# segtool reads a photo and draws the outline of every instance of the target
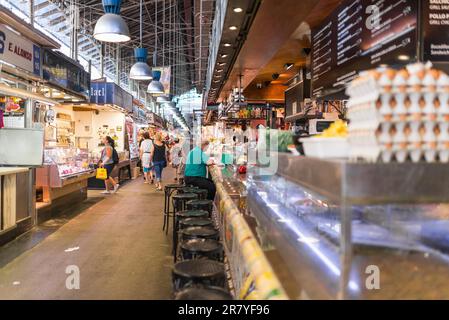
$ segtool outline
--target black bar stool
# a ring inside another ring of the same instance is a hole
[[[198,199],[207,199],[207,195],[208,193],[206,189],[202,189],[195,187],[186,187],[179,190],[180,193],[193,193],[198,194]]]
[[[201,210],[188,210],[184,211],[180,211],[176,213],[177,215],[178,221],[179,219],[192,218],[207,218],[209,217],[209,213],[207,211]]]
[[[213,260],[185,260],[175,264],[172,271],[172,277],[174,292],[176,293],[182,289],[194,285],[215,286],[223,288],[225,287],[226,280],[224,264]]]
[[[213,223],[211,219],[207,218],[187,218],[179,221],[179,229],[183,230],[184,229],[191,227],[213,227]]]
[[[213,202],[212,200],[208,200],[205,199],[201,200],[194,200],[188,201],[186,205],[188,210],[204,210],[208,212],[209,212],[209,216],[211,216],[213,208]],[[206,195],[207,195],[207,191],[205,190],[206,191]]]
[[[179,194],[179,193],[173,196],[172,197],[173,207],[174,211],[173,218],[173,252],[175,260],[176,261],[177,239],[177,235],[178,229],[177,231],[176,217],[176,213],[180,211],[186,211],[186,203],[189,201],[197,199],[199,197],[195,194],[191,193],[183,193]]]
[[[169,184],[164,186],[164,213],[163,230],[166,230],[166,233],[168,233],[169,225],[169,219],[171,214],[175,214],[170,209],[170,201],[172,194],[176,191],[185,187],[184,185],[178,184]]]
[[[193,240],[184,241],[181,245],[181,254],[183,260],[204,259],[208,259],[223,262],[223,247],[218,241],[210,239],[191,239]]]
[[[196,189],[197,191],[198,189],[197,187],[189,186],[190,187],[185,186],[184,188],[179,189],[178,193],[195,193]]]
[[[175,296],[175,300],[233,300],[233,297],[224,289],[218,287],[206,286],[198,286],[196,287],[192,287],[186,288],[178,292]]]
[[[183,229],[181,232],[181,236],[183,241],[186,241],[194,239],[208,239],[219,240],[219,233],[216,229],[209,227],[190,227]]]

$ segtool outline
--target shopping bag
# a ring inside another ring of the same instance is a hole
[[[104,168],[98,168],[96,172],[96,179],[102,180],[106,180],[107,178],[107,170]]]

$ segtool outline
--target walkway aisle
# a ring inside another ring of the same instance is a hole
[[[162,230],[163,192],[156,192],[153,185],[144,185],[141,178],[121,187],[117,194],[104,196],[104,199],[94,204],[50,235],[35,247],[23,253],[0,269],[0,299],[171,299],[171,270],[172,262],[169,239]],[[66,268],[72,264],[80,268],[80,290],[70,290],[66,289]],[[167,178],[171,178],[171,172],[167,172]],[[5,249],[0,247],[0,254]],[[93,192],[99,197],[99,192]]]

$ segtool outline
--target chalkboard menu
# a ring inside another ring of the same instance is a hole
[[[383,64],[394,65],[400,65],[417,60],[418,12],[418,1],[414,0],[346,0],[317,28],[312,31],[312,95],[317,98],[340,91],[345,88],[346,84],[355,78],[359,71],[371,69]]]
[[[429,60],[433,62],[449,62],[449,0],[422,0],[423,32],[423,60],[425,61]]]

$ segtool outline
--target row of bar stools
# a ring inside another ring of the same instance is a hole
[[[205,286],[196,286],[194,287],[189,287],[182,290],[178,292],[175,296],[175,300],[233,300],[232,296],[225,290],[219,287]]]
[[[177,236],[178,231],[177,220],[177,213],[181,211],[185,211],[186,209],[186,203],[191,200],[195,200],[199,197],[195,194],[191,193],[178,193],[172,197],[173,206],[174,210],[173,219],[173,249],[172,249],[174,256],[175,262],[176,260],[177,246],[178,245]]]
[[[164,186],[164,216],[163,227],[163,231],[166,230],[166,234],[168,233],[169,227],[169,223],[170,215],[174,215],[174,209],[172,212],[170,202],[171,202],[171,198],[174,192],[185,187],[184,185],[176,184],[169,184]]]
[[[223,263],[211,260],[185,260],[175,264],[172,273],[173,284],[175,293],[187,287],[197,285],[225,287],[226,280],[224,264]]]
[[[190,240],[182,241],[181,248],[181,253],[183,260],[196,259],[200,259],[204,258],[213,260],[218,261],[223,261],[223,248],[221,243],[216,240],[210,239],[194,239]]]

